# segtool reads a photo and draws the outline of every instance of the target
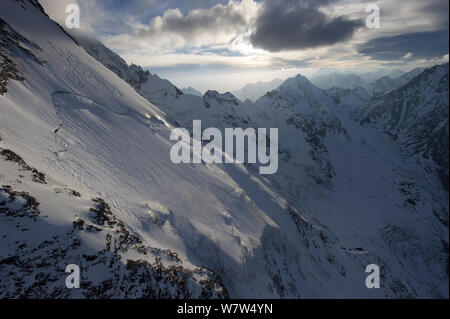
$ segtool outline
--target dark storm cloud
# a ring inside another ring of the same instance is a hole
[[[363,20],[350,20],[343,16],[331,18],[319,10],[319,7],[328,4],[333,1],[327,0],[292,0],[274,1],[266,0],[264,3],[264,8],[256,23],[256,30],[251,34],[250,39],[253,46],[273,52],[285,50],[290,50],[311,48],[333,44],[347,40],[352,37],[355,30],[363,25]]]
[[[385,61],[399,59],[405,57],[408,53],[412,53],[411,58],[421,58],[428,59],[437,57],[441,57],[449,52],[449,41],[448,43],[449,32],[447,28],[446,30],[423,32],[419,32],[386,37],[377,38],[359,46],[358,48],[358,52],[375,60],[381,60]]]
[[[433,15],[434,19],[434,25],[440,29],[448,29],[449,21],[449,0],[436,0],[432,1],[426,1],[422,10],[424,14],[429,14]]]

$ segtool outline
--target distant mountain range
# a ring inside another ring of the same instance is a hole
[[[284,82],[280,79],[276,79],[269,82],[259,82],[245,85],[242,89],[230,92],[242,101],[249,100],[253,102],[255,101],[266,93],[276,88]]]
[[[405,73],[399,71],[395,71],[390,75],[384,75],[373,80],[374,74],[336,73],[338,72],[322,73],[311,78],[312,83],[323,89],[328,89],[334,87],[348,89],[353,89],[361,86],[372,94],[376,94],[383,93],[389,90],[397,89],[409,81],[424,70],[423,68],[417,68]]]

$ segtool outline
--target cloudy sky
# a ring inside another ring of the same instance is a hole
[[[129,63],[136,63],[163,77],[167,78],[180,87],[192,86],[200,90],[215,89],[222,91],[237,89],[248,83],[288,77],[300,73],[308,76],[318,72],[341,70],[368,72],[379,69],[401,69],[406,71],[418,66],[427,66],[448,61],[449,0],[382,0],[378,1],[360,0],[127,0],[40,0],[48,14],[60,23],[64,23],[66,17],[65,8],[68,3],[76,3],[80,6],[81,29],[97,37],[107,46],[119,54]],[[380,28],[367,28],[367,6],[376,4],[380,10]]]

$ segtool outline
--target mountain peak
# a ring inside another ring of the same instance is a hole
[[[190,86],[187,88],[185,88],[181,90],[183,93],[192,95],[196,96],[200,96],[200,97],[204,95],[201,92],[194,88]]]
[[[298,74],[293,78],[299,83],[305,83],[310,85],[311,83],[308,78],[299,73],[300,74]]]
[[[304,76],[300,74],[299,74],[294,77],[287,79],[280,87],[281,90],[298,91],[299,89],[302,90],[304,89],[313,87],[312,83],[309,80],[309,79]]]
[[[206,99],[215,100],[220,104],[225,103],[223,102],[231,103],[235,105],[239,105],[239,101],[232,93],[228,92],[222,94],[215,90],[209,90],[205,93],[204,98]]]

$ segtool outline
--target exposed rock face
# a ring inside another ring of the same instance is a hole
[[[37,179],[37,170],[31,167],[16,153],[0,148],[0,161],[6,162],[0,167],[8,169],[7,175],[0,178],[0,210],[2,250],[0,254],[0,298],[136,298],[227,298],[228,294],[221,281],[212,271],[202,268],[186,269],[175,252],[145,245],[140,238],[133,234],[122,221],[117,218],[108,204],[102,198],[96,198],[91,201],[84,199],[79,192],[66,188],[58,188],[53,185],[35,186],[43,183],[45,175],[40,172]],[[90,208],[80,212],[72,211],[72,224],[68,223],[64,226],[52,225],[50,220],[56,216],[48,216],[59,209],[68,210],[73,204]],[[81,272],[81,289],[65,289],[66,267],[69,263],[79,265]],[[52,207],[50,202],[44,203],[46,210],[42,211],[41,204],[36,198],[35,192],[42,199],[46,198],[71,203],[65,207]],[[23,188],[23,184],[31,184],[31,193],[16,190]],[[13,187],[2,183],[14,182],[15,178],[20,184]],[[95,248],[91,245],[94,238],[96,243]]]

